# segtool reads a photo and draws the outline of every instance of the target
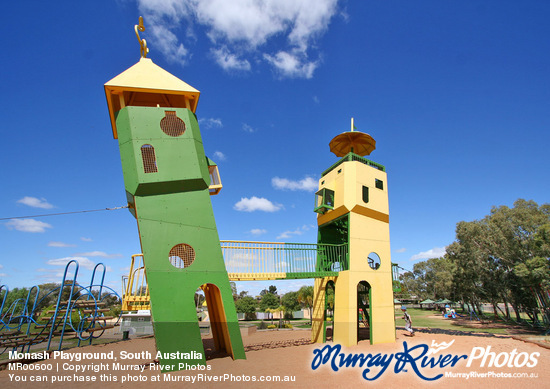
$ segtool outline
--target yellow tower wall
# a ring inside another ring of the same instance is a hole
[[[312,313],[312,341],[316,343],[321,343],[325,342],[324,335],[325,307],[326,287],[329,281],[336,281],[337,277],[325,277],[323,278],[316,278],[314,281],[314,297]]]
[[[370,305],[371,325],[370,344],[395,342],[395,324],[389,227],[389,210],[386,173],[380,170],[358,161],[347,161],[339,165],[320,180],[320,188],[327,188],[334,191],[334,209],[317,217],[320,226],[349,213],[349,270],[340,272],[335,282],[334,342],[349,346],[357,344],[357,323],[358,319],[357,288],[360,281],[367,281],[371,288]],[[380,258],[380,268],[372,269],[368,263],[368,255],[374,251]],[[316,281],[315,291],[324,295],[324,288],[326,281]],[[364,187],[368,188],[368,201],[364,202]],[[376,187],[376,180],[382,181],[382,189]]]

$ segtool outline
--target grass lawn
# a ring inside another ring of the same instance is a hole
[[[420,327],[438,328],[441,329],[489,333],[500,334],[506,334],[507,332],[505,328],[492,328],[490,323],[481,328],[468,328],[469,323],[476,324],[480,322],[474,320],[472,321],[466,320],[462,325],[457,323],[451,319],[446,319],[437,311],[412,308],[408,308],[407,311],[411,317],[413,329]],[[396,320],[396,326],[405,326],[405,322],[402,318],[402,311],[398,309],[395,310]]]
[[[413,323],[413,328],[417,328],[422,327],[426,328],[451,330],[499,334],[507,334],[506,324],[499,322],[497,326],[490,322],[481,326],[479,321],[474,320],[472,321],[467,320],[470,315],[459,313],[466,316],[459,324],[457,320],[445,319],[438,311],[413,308],[408,308],[408,311],[411,316]],[[307,319],[294,319],[289,321],[295,328],[312,328]],[[400,309],[395,309],[396,326],[405,327],[405,322],[402,318],[402,313]],[[262,320],[252,320],[254,321],[239,322],[242,324],[246,323],[249,324],[259,325]],[[271,325],[271,319],[264,321],[266,325]],[[274,324],[278,325],[278,319],[274,319]],[[471,328],[475,326],[477,328]]]
[[[465,317],[459,321],[451,319],[445,319],[439,311],[408,308],[407,311],[411,315],[413,328],[425,328],[461,331],[467,331],[481,333],[504,334],[508,334],[513,325],[508,325],[501,321],[495,323],[491,322],[487,322],[483,324],[476,320],[470,321]],[[294,328],[312,328],[308,319],[294,319],[286,322],[290,322]],[[399,309],[395,309],[395,318],[396,326],[401,327],[405,327],[405,322],[402,318],[402,311]],[[77,339],[68,337],[64,339],[63,346],[64,349],[77,346]],[[109,343],[115,341],[119,341],[119,339],[105,338],[94,339],[93,344]],[[36,352],[45,349],[47,343],[43,343],[32,348],[31,352]],[[241,321],[240,324],[259,325],[262,320],[254,320],[252,321]],[[52,341],[53,349],[57,349],[59,340],[57,337]],[[0,361],[7,359],[8,353],[0,354]],[[271,320],[264,320],[266,326],[271,324]],[[274,324],[278,325],[278,319],[274,319]],[[84,345],[89,342],[83,342]]]

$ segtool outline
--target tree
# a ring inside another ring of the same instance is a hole
[[[273,315],[274,313],[283,312],[284,312],[284,307],[280,306],[279,306],[275,308],[268,308],[264,311],[271,314],[271,322],[272,326],[274,324],[274,320]],[[280,317],[279,321],[283,320]]]
[[[230,285],[234,301],[236,301],[237,300],[239,296],[237,290],[236,283],[234,281],[230,281]]]
[[[334,307],[335,301],[335,291],[333,287],[328,287],[325,289],[326,297],[326,307],[329,312],[325,313],[329,316],[333,316]]]
[[[273,285],[270,285],[268,289],[264,289],[260,292],[260,296],[263,296],[269,293],[275,295],[277,295],[277,287]]]
[[[492,302],[496,314],[497,303],[502,300],[506,285],[503,275],[502,268],[499,263],[489,256],[487,247],[487,240],[490,235],[490,231],[486,222],[482,221],[458,222],[456,230],[457,240],[446,248],[447,256],[454,264],[453,281],[455,292],[455,296],[460,298],[464,303],[468,303],[471,308],[481,313],[481,302],[486,301]]]
[[[15,288],[10,290],[5,298],[4,309],[0,314],[4,314],[4,319],[6,319],[7,315],[12,314],[16,316],[22,314],[25,309],[25,303],[30,289],[24,288]],[[0,304],[1,305],[4,298],[6,292],[2,289]],[[29,303],[32,308],[32,303],[30,300]],[[14,303],[17,301],[16,305]]]
[[[299,289],[297,298],[299,302],[302,306],[303,307],[307,308],[309,312],[310,322],[311,324],[312,314],[313,301],[314,295],[313,286],[303,286]]]
[[[273,323],[273,313],[275,309],[279,307],[279,297],[271,293],[267,293],[265,294],[264,294],[259,304],[260,308],[261,311],[266,312],[271,314],[271,318]]]
[[[284,294],[281,299],[281,304],[284,308],[285,315],[292,315],[293,312],[299,310],[300,308],[300,304],[298,300],[298,292],[289,292],[285,294]]]
[[[550,223],[550,204],[545,204],[539,207],[536,202],[519,199],[514,203],[513,209],[505,206],[493,207],[490,215],[486,218],[491,232],[490,240],[488,240],[488,245],[491,255],[499,261],[506,272],[506,278],[509,288],[510,302],[516,314],[516,320],[521,321],[519,311],[523,310],[536,322],[538,308],[545,308],[539,306],[537,296],[545,289],[537,281],[548,279],[543,272],[538,280],[528,275],[528,269],[541,269],[536,265],[538,254],[542,254],[543,259],[545,252],[539,252],[541,240],[545,235],[545,226]],[[546,252],[546,260],[548,260],[548,252]]]
[[[442,257],[440,258],[431,258],[426,261],[419,262],[413,266],[413,272],[414,276],[417,281],[417,291],[420,299],[428,298],[437,299],[447,298],[451,297],[452,291],[452,263],[449,258]]]
[[[491,301],[496,316],[499,302],[505,302],[505,317],[510,318],[508,303],[513,307],[517,321],[521,320],[520,311],[524,311],[536,322],[539,310],[546,314],[546,321],[550,324],[550,307],[541,299],[548,290],[550,282],[550,272],[548,268],[550,253],[549,246],[550,204],[545,204],[539,207],[535,202],[518,199],[511,208],[505,206],[493,207],[490,214],[481,220],[472,222],[461,222],[457,224],[457,240],[447,248],[447,254],[455,266],[454,275],[455,289],[465,300],[478,307],[481,301]]]
[[[237,312],[245,314],[245,320],[252,320],[256,318],[255,311],[256,313],[257,302],[254,298],[249,296],[246,296],[236,301],[235,306]]]
[[[72,280],[66,280],[61,292],[61,300],[62,302],[73,301],[77,299],[80,295],[81,288],[76,281]]]
[[[259,304],[260,308],[261,311],[266,312],[267,309],[273,309],[278,307],[279,305],[279,297],[271,293],[268,293],[263,295],[261,300]]]
[[[194,295],[195,306],[197,309],[201,307],[204,302],[206,298],[201,288],[198,288]]]
[[[36,309],[34,309],[38,312],[51,305],[56,303],[57,301],[58,292],[55,292],[56,289],[60,287],[60,283],[46,283],[38,285],[40,291]]]

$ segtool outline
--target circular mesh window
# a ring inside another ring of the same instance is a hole
[[[163,132],[168,135],[173,137],[177,137],[182,135],[185,131],[186,127],[184,121],[177,117],[175,111],[165,111],[165,116],[160,122],[160,126]]]
[[[185,268],[189,266],[194,262],[195,258],[195,252],[193,248],[189,245],[185,244],[178,244],[171,249],[169,255],[169,260],[172,265],[177,268]]]
[[[377,270],[380,266],[381,262],[380,258],[376,253],[372,252],[368,255],[368,263],[371,268],[375,270]]]

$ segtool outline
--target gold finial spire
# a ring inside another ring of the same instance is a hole
[[[354,118],[352,116],[351,121],[351,131],[353,132],[355,128],[354,122]]]
[[[137,38],[140,44],[140,47],[141,57],[145,59],[149,51],[148,47],[147,49],[147,44],[145,39],[141,39],[138,31],[144,32],[145,28],[143,24],[143,18],[141,15],[139,18],[139,24],[134,27]]]

